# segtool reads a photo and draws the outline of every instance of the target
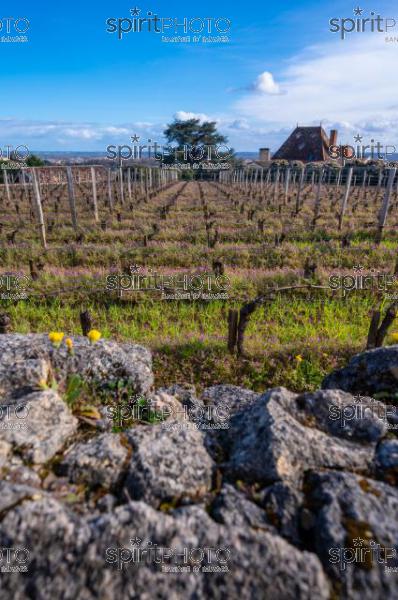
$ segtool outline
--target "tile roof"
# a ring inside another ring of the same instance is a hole
[[[315,127],[297,127],[283,144],[277,152],[273,155],[272,159],[283,159],[291,161],[298,160],[305,162],[312,162],[325,161],[329,159],[328,149],[330,144],[328,135],[320,125]]]

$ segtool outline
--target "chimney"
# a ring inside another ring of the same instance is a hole
[[[259,160],[262,162],[266,162],[270,161],[270,149],[268,148],[260,148],[259,155]]]
[[[336,146],[337,144],[338,131],[334,129],[332,129],[330,133],[330,146]]]

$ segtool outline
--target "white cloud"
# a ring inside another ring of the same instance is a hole
[[[177,111],[174,116],[177,120],[184,121],[192,119],[198,119],[202,122],[206,121],[210,121],[212,120],[209,116],[205,115],[207,114],[182,111]]]
[[[280,95],[282,92],[280,86],[276,83],[271,72],[265,71],[257,77],[255,83],[250,87],[253,91],[268,95]]]
[[[352,140],[353,134],[358,132],[366,134],[377,133],[381,142],[392,143],[398,139],[398,106],[394,105],[394,100],[398,95],[398,79],[392,76],[396,69],[397,47],[385,42],[385,36],[369,35],[365,34],[345,41],[334,40],[319,46],[306,49],[301,55],[292,58],[278,77],[279,85],[275,83],[271,74],[267,72],[261,74],[251,88],[251,93],[246,92],[235,104],[233,108],[239,118],[246,118],[254,128],[255,124],[264,129],[293,128],[297,122],[302,125],[318,124],[322,121],[325,128],[338,123],[342,136],[347,136],[347,143]],[[287,92],[279,96],[268,92],[277,89]],[[258,93],[263,88],[265,93]]]
[[[84,140],[99,139],[103,136],[101,133],[92,129],[86,128],[65,128],[62,133],[64,135],[68,137],[80,139]]]
[[[59,146],[60,144],[68,146],[72,145],[73,149],[83,148],[87,146],[92,150],[95,146],[100,149],[110,143],[117,144],[128,144],[132,135],[136,134],[143,137],[148,134],[150,128],[154,136],[162,136],[163,127],[157,126],[148,122],[143,123],[139,122],[135,123],[118,125],[108,124],[69,122],[55,121],[51,122],[2,118],[0,122],[0,137],[5,143],[14,145],[25,144],[32,148],[43,149],[52,149],[53,145]]]
[[[373,138],[381,143],[398,145],[398,80],[395,76],[398,46],[385,42],[384,35],[363,34],[347,39],[343,42],[336,38],[327,38],[324,44],[305,49],[301,54],[291,58],[280,72],[272,74],[268,71],[261,72],[249,88],[234,90],[240,94],[231,106],[224,109],[222,113],[208,114],[179,110],[173,117],[183,120],[197,118],[201,121],[215,121],[219,130],[229,137],[229,144],[239,150],[254,150],[262,146],[276,150],[296,125],[318,125],[321,121],[326,130],[333,128],[339,129],[339,142],[351,144],[356,133],[364,136],[365,145]],[[161,143],[166,123],[135,122],[123,123],[105,123],[19,120],[8,116],[0,120],[0,136],[4,143],[25,144],[31,147],[50,149],[59,146],[58,140],[62,139],[66,145],[75,149],[102,149],[108,144],[128,144],[133,134],[154,139]]]
[[[106,133],[120,135],[124,134],[128,135],[130,132],[130,130],[124,127],[120,127],[111,126],[103,128],[103,132]]]
[[[237,119],[232,122],[226,125],[230,129],[232,129],[242,130],[246,131],[250,129],[250,125],[246,119]]]
[[[141,130],[149,130],[153,128],[154,126],[154,124],[149,122],[136,122],[131,125]]]

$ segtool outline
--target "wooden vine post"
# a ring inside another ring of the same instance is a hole
[[[83,337],[84,335],[86,338],[89,332],[92,328],[92,320],[90,312],[87,310],[80,313],[80,319]]]
[[[8,176],[7,169],[5,168],[3,168],[3,175],[6,191],[7,199],[8,203],[11,203],[11,196],[9,184],[8,180]]]
[[[108,201],[110,212],[114,211],[113,210],[112,188],[111,175],[111,170],[109,167],[107,170],[107,187]]]
[[[76,208],[75,195],[73,181],[73,177],[72,170],[70,166],[66,167],[66,172],[68,191],[68,196],[71,216],[72,222],[73,227],[76,231],[78,227],[78,222]]]
[[[300,174],[299,184],[298,189],[296,200],[296,206],[295,213],[297,216],[300,210],[300,202],[303,185],[304,181],[305,173],[305,168],[302,168]]]
[[[93,197],[93,202],[94,218],[96,223],[98,223],[99,219],[98,212],[97,191],[96,178],[96,174],[95,167],[91,167],[90,169],[91,173],[92,189]]]
[[[319,178],[318,182],[316,198],[314,208],[313,224],[313,229],[315,229],[316,223],[319,217],[320,208],[321,200],[321,193],[323,174],[323,169],[319,171]]]
[[[394,302],[388,307],[384,317],[380,325],[381,311],[378,309],[372,311],[371,321],[368,336],[367,345],[366,349],[372,349],[382,347],[385,338],[391,325],[392,325],[397,316],[398,306],[398,302]]]
[[[120,192],[121,204],[123,207],[124,203],[124,188],[123,175],[123,171],[122,167],[119,167],[119,171],[120,187]]]
[[[390,168],[389,171],[388,181],[385,193],[382,207],[380,212],[379,219],[377,238],[377,243],[380,244],[382,240],[383,232],[387,219],[390,203],[390,199],[394,181],[396,174],[397,168]]]
[[[46,235],[44,218],[41,200],[41,197],[37,174],[35,167],[30,169],[31,172],[33,188],[33,201],[38,222],[39,229],[40,233],[41,242],[44,249],[47,249]]]
[[[348,201],[351,185],[353,173],[353,167],[350,167],[348,172],[345,192],[343,197],[339,218],[339,231],[341,231],[344,217],[348,202]]]
[[[229,352],[234,353],[236,348],[237,357],[244,356],[244,338],[246,329],[249,323],[250,317],[257,307],[265,302],[265,300],[273,300],[276,293],[298,289],[319,289],[330,290],[329,286],[321,286],[313,284],[305,284],[301,285],[289,286],[281,288],[275,288],[270,290],[265,294],[243,305],[239,311],[230,310],[228,316],[228,348]]]

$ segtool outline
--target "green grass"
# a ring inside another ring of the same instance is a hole
[[[166,385],[178,382],[190,382],[202,387],[216,383],[230,383],[247,386],[260,391],[268,387],[283,385],[297,391],[310,390],[318,387],[323,377],[331,370],[344,364],[351,355],[365,348],[371,310],[376,300],[369,295],[356,293],[346,298],[323,296],[321,291],[317,296],[305,294],[280,295],[258,308],[251,318],[245,337],[245,357],[238,359],[227,352],[227,316],[229,308],[239,308],[240,302],[159,302],[148,299],[137,303],[116,303],[105,306],[97,302],[83,305],[93,315],[93,325],[102,332],[103,337],[146,345],[154,351],[154,367],[157,385]],[[83,306],[73,302],[54,299],[45,303],[29,300],[8,307],[14,330],[23,333],[59,330],[71,335],[80,333],[79,313]],[[299,355],[304,359],[301,363],[295,358]]]
[[[66,189],[56,191],[60,201],[59,211],[55,213],[53,191],[44,189],[49,249],[45,252],[40,248],[37,229],[29,215],[29,205],[25,202],[18,217],[11,205],[6,208],[5,225],[0,233],[0,274],[7,270],[29,272],[29,259],[36,265],[44,262],[44,269],[28,289],[28,301],[3,302],[0,309],[11,314],[13,331],[26,333],[61,330],[68,334],[80,333],[79,312],[89,309],[93,317],[93,325],[102,332],[103,337],[146,345],[153,350],[156,386],[188,381],[202,387],[218,383],[231,383],[261,390],[280,384],[297,391],[316,389],[328,372],[345,364],[351,356],[365,348],[371,310],[380,302],[380,295],[357,292],[344,299],[339,292],[325,291],[299,292],[280,295],[259,307],[250,320],[245,339],[245,356],[238,359],[227,352],[227,318],[229,309],[236,309],[271,288],[303,283],[303,271],[306,260],[311,259],[318,267],[313,283],[327,285],[330,274],[353,274],[353,265],[362,264],[367,272],[371,269],[392,273],[397,262],[398,226],[395,195],[381,245],[375,245],[375,231],[382,195],[372,188],[365,194],[359,187],[352,191],[342,231],[338,232],[336,216],[341,190],[324,189],[321,216],[313,232],[311,227],[315,189],[307,189],[300,215],[294,216],[295,190],[292,186],[286,205],[283,192],[274,207],[272,190],[227,188],[224,193],[209,183],[202,184],[202,195],[221,236],[215,248],[207,247],[204,210],[197,183],[191,183],[175,200],[166,219],[160,219],[160,211],[182,187],[180,183],[147,201],[135,194],[133,200],[110,214],[104,203],[104,188],[99,196],[100,218],[107,221],[106,232],[94,223],[92,212],[87,202],[91,192],[87,188],[86,199],[78,196],[79,232],[71,228]],[[221,260],[232,283],[228,302],[190,302],[160,301],[152,296],[139,295],[121,301],[105,291],[106,276],[113,269],[120,273],[133,264],[167,274],[179,269],[191,274],[199,268],[211,273],[213,260]],[[145,247],[142,236],[149,235],[155,222],[160,228]],[[6,235],[19,225],[15,243],[8,242]],[[287,234],[282,245],[275,245],[275,236],[283,231]],[[351,235],[351,246],[342,248],[341,235]],[[258,231],[258,219],[265,221],[263,234]],[[249,220],[249,208],[255,209],[255,216]],[[121,222],[115,217],[120,210]]]

